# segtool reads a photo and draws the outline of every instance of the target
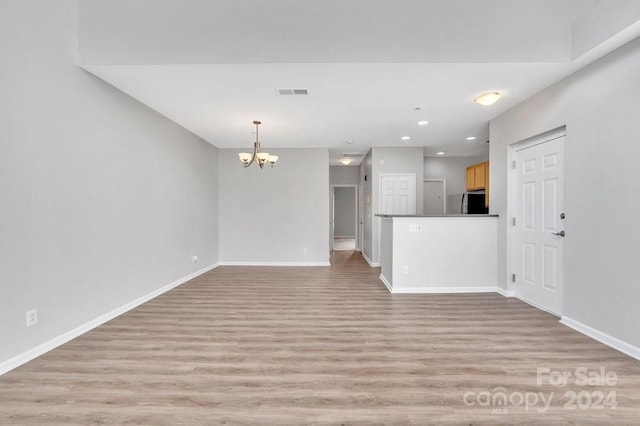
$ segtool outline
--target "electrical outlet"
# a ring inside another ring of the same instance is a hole
[[[408,227],[408,231],[411,232],[422,232],[422,225],[420,224],[409,224]]]
[[[409,274],[408,267],[409,266],[403,265],[402,268],[402,273],[403,275],[407,275]]]
[[[198,263],[198,257],[199,256],[195,255],[193,256],[192,257],[192,262],[194,263]]]
[[[303,250],[304,254],[308,254],[309,252],[308,248],[307,247],[303,248]]]
[[[38,323],[38,318],[37,309],[33,309],[26,312],[26,323],[27,327],[30,327]]]

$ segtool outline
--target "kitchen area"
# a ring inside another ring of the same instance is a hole
[[[440,293],[495,292],[497,280],[497,215],[489,213],[489,162],[482,159],[459,158],[425,158],[424,208],[422,214],[395,214],[384,211],[375,215],[380,222],[380,255],[381,279],[391,293]],[[439,196],[435,197],[427,192],[434,189]],[[441,210],[435,209],[429,203],[436,204]],[[439,187],[437,182],[442,182],[442,191]]]

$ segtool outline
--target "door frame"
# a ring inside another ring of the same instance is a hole
[[[565,124],[549,131],[509,144],[507,152],[507,213],[506,217],[507,221],[506,240],[506,263],[507,267],[505,273],[506,291],[504,295],[508,297],[515,297],[515,284],[512,280],[512,274],[514,274],[516,269],[515,235],[513,222],[516,214],[517,187],[516,183],[517,173],[517,169],[514,167],[515,163],[516,152],[559,138],[565,137],[565,165],[567,160],[566,139],[567,133]],[[566,250],[567,244],[563,245],[564,255],[564,259],[566,259]],[[563,262],[562,269],[562,274],[564,275],[566,262]],[[566,183],[565,181],[564,196],[566,201]],[[563,285],[563,306],[564,304],[564,288],[567,287]],[[542,307],[536,306],[538,308],[544,310]]]
[[[358,204],[357,221],[358,221],[357,228],[358,236],[356,244],[357,244],[357,251],[362,252],[364,243],[363,241],[364,229],[364,183],[362,180],[358,185],[358,193],[357,200]]]
[[[446,215],[447,213],[447,196],[446,183],[446,179],[442,178],[425,178],[424,177],[423,182],[442,182],[442,186],[443,198],[442,202],[443,206],[443,214]],[[423,187],[423,209],[424,207],[424,185]]]
[[[330,243],[331,250],[333,250],[333,241],[335,238],[335,190],[336,187],[345,187],[354,188],[355,229],[355,251],[361,251],[360,244],[359,202],[359,184],[330,184],[330,190],[331,204],[330,231],[331,240]]]

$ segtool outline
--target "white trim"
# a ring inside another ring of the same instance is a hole
[[[528,138],[515,143],[511,144],[515,152],[521,151],[528,148],[557,139],[561,138],[566,136],[566,124],[551,130]]]
[[[295,267],[303,266],[330,266],[330,261],[316,262],[279,262],[264,261],[266,262],[259,261],[255,262],[237,261],[220,261],[219,264],[221,266],[297,266]]]
[[[566,316],[562,316],[559,322],[564,325],[589,337],[623,353],[640,361],[640,348],[602,332]]]
[[[219,263],[215,263],[206,267],[164,286],[138,298],[118,308],[99,316],[88,322],[66,332],[20,354],[0,363],[0,375],[4,374],[20,366],[93,329],[113,319],[186,282],[217,267]]]
[[[380,267],[380,264],[372,261],[365,253],[363,250],[361,253],[366,262],[368,263],[370,267]]]
[[[392,286],[386,278],[381,274],[380,274],[379,278],[391,293],[393,292],[392,287]]]
[[[392,287],[394,288],[390,291],[395,294],[423,293],[426,294],[430,293],[437,294],[445,294],[468,293],[496,293],[498,288],[489,286],[487,287],[444,287]]]
[[[559,314],[537,304],[515,293],[514,289],[513,296],[513,297],[525,303],[526,303],[535,308],[548,313],[557,317],[561,317],[561,314]]]
[[[497,287],[495,291],[505,297],[515,297],[515,295],[514,291],[510,290],[506,290],[499,287]]]

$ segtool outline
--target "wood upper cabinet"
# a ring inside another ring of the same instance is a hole
[[[466,172],[466,187],[467,191],[470,191],[487,189],[488,185],[489,161],[477,164],[467,167]]]
[[[466,187],[467,191],[470,191],[475,190],[475,166],[468,166],[466,170]]]

